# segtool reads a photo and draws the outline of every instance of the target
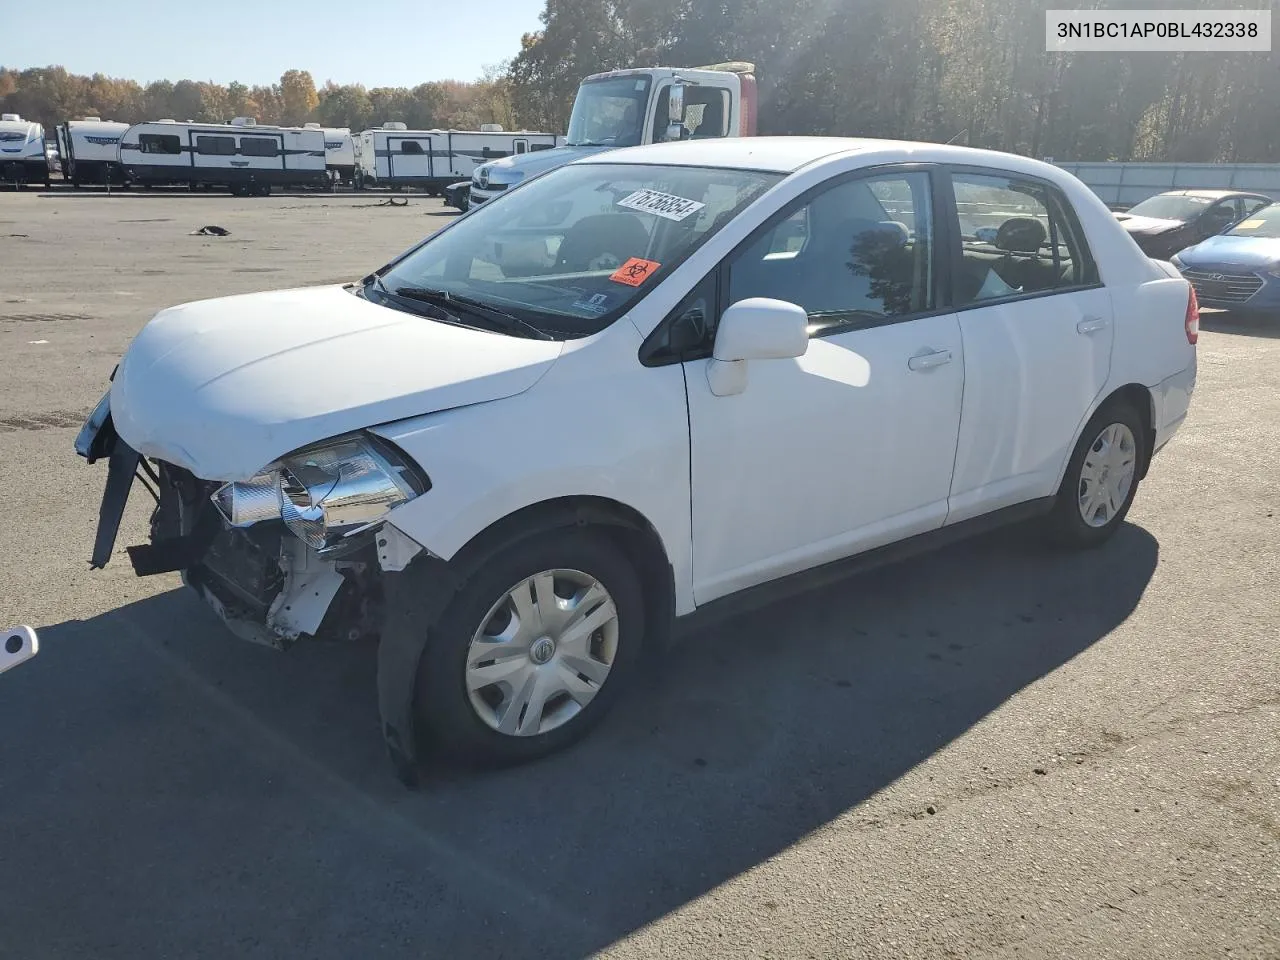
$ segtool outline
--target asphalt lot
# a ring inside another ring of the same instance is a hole
[[[415,794],[392,778],[379,739],[370,648],[304,645],[284,656],[233,640],[175,577],[134,579],[122,548],[144,538],[144,497],[134,496],[115,560],[103,573],[86,569],[105,466],[84,466],[71,440],[128,341],[156,309],[180,301],[282,286],[356,279],[448,220],[437,199],[384,208],[377,197],[43,196],[0,194],[0,625],[29,622],[41,631],[40,657],[0,679],[0,957],[572,957],[599,951],[618,957],[1280,957],[1280,517],[1280,338],[1205,320],[1198,392],[1186,427],[1155,463],[1126,526],[1107,548],[1085,556],[1048,553],[1022,531],[997,535],[806,596],[694,636],[583,746],[535,766],[489,774],[440,773]],[[231,229],[227,239],[188,235],[206,223]]]

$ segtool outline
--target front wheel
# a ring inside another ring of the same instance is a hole
[[[1141,469],[1150,452],[1145,449],[1145,434],[1141,418],[1129,403],[1113,401],[1104,405],[1087,424],[1069,462],[1051,517],[1051,531],[1055,540],[1066,546],[1087,547],[1100,545],[1113,535],[1127,515],[1137,490]]]
[[[419,667],[416,708],[419,731],[429,745],[464,762],[486,764],[530,761],[564,748],[595,727],[635,674],[645,627],[642,591],[634,568],[604,535],[587,531],[564,530],[517,541],[469,578],[430,633]]]

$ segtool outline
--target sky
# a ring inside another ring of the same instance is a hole
[[[268,84],[289,68],[308,69],[318,87],[328,80],[377,86],[413,86],[433,79],[476,80],[483,68],[518,54],[522,34],[538,29],[543,0],[488,0],[482,3],[451,0],[219,0],[213,3],[143,0],[60,0],[56,5],[0,0],[0,65],[12,68],[60,65],[77,74],[101,73],[144,83],[159,79]]]

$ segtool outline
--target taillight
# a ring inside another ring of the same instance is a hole
[[[1190,345],[1196,345],[1198,340],[1200,317],[1198,301],[1194,287],[1188,284],[1189,294],[1185,318],[1185,331],[1187,340]]]

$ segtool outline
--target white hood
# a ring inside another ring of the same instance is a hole
[[[179,465],[208,480],[244,480],[277,458],[300,447],[350,431],[461,406],[506,398],[530,389],[558,357],[563,344],[457,327],[377,305],[332,285],[199,301],[162,311],[137,336],[122,359],[111,388],[110,405],[115,429],[139,453]]]

